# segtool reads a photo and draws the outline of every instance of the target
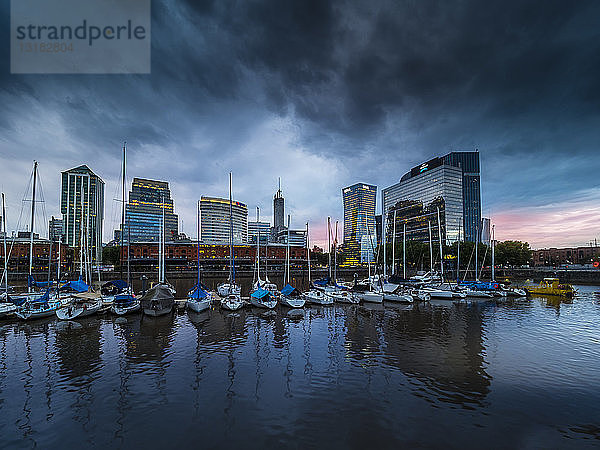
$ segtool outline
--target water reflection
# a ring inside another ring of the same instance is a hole
[[[516,299],[497,305],[354,305],[312,306],[299,310],[280,308],[270,311],[250,308],[231,313],[212,308],[200,314],[189,312],[153,318],[136,315],[118,318],[102,316],[67,322],[51,320],[27,323],[6,323],[0,327],[0,430],[9,448],[16,445],[53,447],[74,445],[133,446],[196,445],[199,429],[211,430],[202,443],[209,447],[232,445],[256,448],[283,446],[371,447],[438,443],[450,438],[456,447],[498,442],[511,448],[520,444],[496,430],[524,427],[528,420],[543,423],[552,439],[598,439],[600,399],[595,390],[600,345],[593,328],[600,316],[595,289],[569,303],[544,298]]]

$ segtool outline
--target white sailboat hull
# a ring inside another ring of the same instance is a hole
[[[139,300],[135,300],[131,305],[127,306],[115,306],[114,303],[111,308],[111,312],[114,314],[119,315],[126,315],[126,314],[138,312],[140,309],[140,304]]]
[[[62,306],[56,310],[57,317],[61,320],[69,320],[89,316],[98,312],[103,305],[103,301],[99,300],[98,301],[89,303],[74,303]]]
[[[333,298],[324,294],[323,292],[318,290],[313,289],[308,292],[303,294],[304,299],[308,302],[313,304],[326,305],[332,305],[334,302]]]
[[[208,309],[209,309],[210,305],[210,298],[200,299],[201,300],[196,299],[192,299],[188,298],[186,302],[186,304],[187,308],[195,312],[199,313]]]
[[[221,307],[226,310],[235,311],[241,309],[244,305],[244,303],[239,295],[231,294],[226,297],[221,299]]]
[[[231,294],[239,296],[241,293],[241,287],[238,285],[227,283],[222,283],[217,287],[217,291],[220,296],[222,297],[226,297],[230,295]]]
[[[18,310],[17,306],[11,303],[1,303],[0,306],[0,318],[4,318],[12,315]]]
[[[56,301],[54,302],[49,302],[47,308],[37,308],[33,309],[27,308],[19,309],[15,312],[16,316],[23,320],[31,320],[54,316],[57,310],[60,306],[60,302]]]
[[[301,308],[305,306],[306,301],[304,298],[297,296],[299,297],[288,297],[284,295],[281,295],[280,299],[280,303],[285,306],[293,308]]]
[[[254,306],[259,308],[270,309],[274,309],[277,305],[277,300],[274,300],[262,301],[251,296],[250,297],[250,303]]]
[[[396,302],[407,303],[413,303],[414,301],[413,297],[410,295],[406,294],[388,293],[384,292],[383,297],[384,301]]]
[[[367,292],[357,292],[356,295],[359,299],[365,302],[376,303],[382,303],[383,301],[383,294],[375,292],[369,291],[365,291]]]

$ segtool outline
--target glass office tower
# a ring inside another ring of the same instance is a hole
[[[462,168],[463,176],[463,180],[462,184],[463,188],[464,239],[473,242],[476,240],[477,230],[481,223],[481,204],[480,181],[480,164],[478,151],[461,151],[459,152],[452,152],[442,157],[443,163],[456,167]]]
[[[344,251],[346,258],[346,263],[351,264],[361,264],[361,245],[363,236],[375,236],[376,232],[375,225],[375,212],[377,187],[375,186],[362,183],[358,183],[342,189],[344,208]]]
[[[104,192],[105,184],[103,180],[91,171],[87,165],[82,165],[62,172],[61,199],[61,213],[63,217],[63,229],[64,243],[72,247],[85,249],[94,259],[97,255],[101,259],[102,245],[102,233],[104,214]],[[82,236],[86,237],[82,241]]]
[[[202,196],[200,203],[201,242],[212,244],[221,244],[225,245],[229,244],[230,230],[230,203],[229,199],[209,197]],[[246,205],[240,202],[232,201],[233,244],[246,244],[248,241],[248,210]]]
[[[407,221],[407,240],[428,241],[429,237],[427,221],[431,221],[432,233],[437,235],[437,210],[440,209],[441,234],[448,244],[457,240],[463,225],[463,173],[460,168],[444,164],[442,158],[435,158],[414,168],[402,177],[400,182],[383,190],[382,196],[383,210],[386,214],[385,220],[386,226],[386,242],[390,242],[393,231],[393,211],[396,210],[396,237],[401,236],[401,221]]]
[[[168,182],[138,178],[134,177],[125,213],[124,242],[158,242],[164,207],[165,224],[164,229],[165,241],[173,241],[178,234],[178,217],[174,212],[174,204],[171,195]]]

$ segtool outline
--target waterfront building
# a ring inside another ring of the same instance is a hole
[[[33,273],[43,274],[43,278],[37,281],[44,281],[47,279],[48,271],[50,248],[52,252],[52,265],[51,276],[54,277],[57,269],[56,265],[59,253],[61,257],[61,271],[72,270],[73,256],[73,250],[63,243],[53,242],[47,239],[41,239],[37,233],[34,233],[33,248]],[[9,254],[8,267],[9,271],[14,273],[18,272],[27,273],[29,269],[30,239],[30,231],[20,231],[11,237],[10,245],[7,249]],[[0,245],[0,266],[4,266],[4,250],[2,245]]]
[[[463,194],[463,235],[465,240],[474,242],[477,235],[477,230],[481,224],[481,204],[480,181],[480,169],[479,152],[477,151],[465,151],[453,152],[441,157],[443,164],[450,165],[461,169],[463,176],[462,184]]]
[[[488,243],[491,242],[491,220],[488,218],[481,218],[480,233],[480,242],[484,243]]]
[[[344,237],[343,242],[347,265],[358,264],[361,262],[361,249],[362,237],[366,235],[369,236],[375,234],[375,217],[376,195],[377,187],[363,183],[358,183],[342,189],[344,209]]]
[[[383,215],[379,214],[375,216],[375,226],[377,241],[377,245],[380,245],[382,242],[382,216]]]
[[[586,246],[566,248],[549,248],[534,250],[532,252],[532,264],[535,266],[556,266],[576,264],[581,265],[592,265],[595,258],[600,257],[600,247],[595,245],[591,246]],[[502,261],[498,261],[499,265],[503,263]]]
[[[101,259],[103,222],[104,216],[104,195],[105,183],[101,178],[92,172],[87,165],[82,165],[62,172],[61,203],[61,211],[63,222],[62,233],[66,244],[72,247],[86,247],[94,259],[97,255]],[[85,235],[88,239],[81,239]]]
[[[463,173],[460,168],[446,164],[442,158],[435,158],[412,169],[401,178],[400,182],[383,190],[382,195],[383,210],[385,214],[386,241],[390,242],[393,232],[393,226],[394,210],[396,214],[396,238],[401,240],[404,222],[406,223],[408,240],[429,241],[428,223],[431,223],[432,233],[437,235],[437,213],[439,207],[442,239],[449,244],[457,240],[464,225],[463,190]]]
[[[201,241],[210,244],[228,244],[230,236],[230,203],[229,199],[202,196],[200,203]],[[233,226],[233,240],[234,244],[246,244],[248,241],[248,210],[245,204],[234,200],[231,205]]]
[[[49,240],[53,242],[62,242],[63,238],[63,219],[58,219],[52,216],[49,222]]]
[[[163,209],[165,222],[164,229],[165,241],[175,240],[179,234],[178,227],[178,217],[174,212],[174,204],[168,182],[139,178],[134,177],[125,210],[125,222],[123,239],[125,243],[130,242],[158,242],[163,218]],[[120,232],[114,236],[120,240]]]
[[[260,245],[266,245],[270,240],[271,226],[269,222],[248,221],[248,242],[251,244],[256,244],[258,235],[260,237]]]
[[[306,246],[306,230],[295,230],[289,229],[290,246]],[[287,244],[288,234],[287,228],[280,231],[277,236],[277,242],[281,244]]]

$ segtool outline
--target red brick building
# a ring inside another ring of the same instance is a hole
[[[596,246],[585,246],[587,247],[567,248],[553,248],[533,250],[533,266],[554,266],[574,264],[591,264],[594,257],[600,256],[600,247]]]

